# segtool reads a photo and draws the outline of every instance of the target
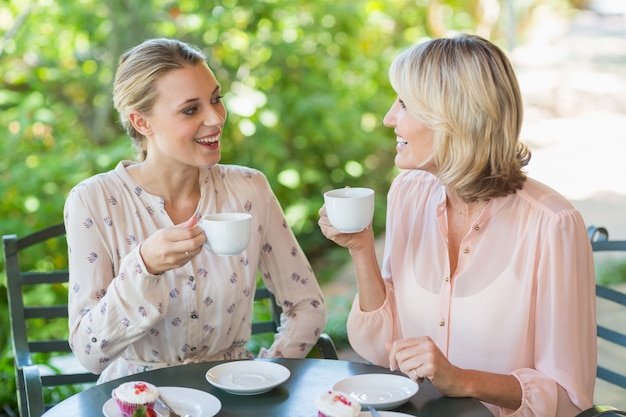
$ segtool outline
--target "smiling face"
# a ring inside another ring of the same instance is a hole
[[[410,114],[401,98],[398,97],[384,118],[383,122],[386,127],[394,128],[397,141],[395,163],[398,168],[405,169],[421,169],[436,174],[436,167],[432,159],[433,147],[433,130]]]
[[[160,77],[156,83],[157,97],[149,115],[134,112],[130,114],[136,129],[147,137],[148,159],[164,164],[178,163],[187,166],[204,167],[215,165],[221,159],[220,144],[223,126],[226,118],[226,110],[220,96],[220,87],[214,75],[206,65],[200,64],[169,71]]]

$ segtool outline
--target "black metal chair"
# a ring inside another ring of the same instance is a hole
[[[619,410],[609,406],[595,406],[580,413],[575,417],[599,417],[604,416],[608,417],[615,416],[626,416],[626,412]]]
[[[626,240],[609,240],[608,230],[603,227],[589,226],[588,231],[594,253],[601,252],[626,252]],[[616,303],[622,307],[626,308],[626,294],[609,287],[598,284],[596,286],[596,294],[598,298],[610,301]],[[610,329],[603,325],[598,325],[597,329],[599,338],[604,339],[614,344],[623,348],[626,356],[626,333]],[[598,366],[597,377],[626,389],[626,375],[614,371],[609,369],[604,366]]]
[[[40,357],[36,353],[51,354],[59,354],[69,358],[74,358],[67,339],[33,340],[29,334],[29,320],[65,320],[66,329],[68,315],[66,289],[64,303],[53,305],[31,305],[25,302],[24,293],[25,288],[41,285],[67,285],[69,274],[67,270],[56,270],[43,272],[23,271],[20,266],[20,254],[29,248],[45,244],[55,239],[62,240],[62,244],[52,245],[56,248],[62,247],[65,252],[59,255],[67,258],[67,251],[65,241],[65,229],[63,224],[57,224],[21,238],[13,234],[3,236],[3,246],[5,255],[9,308],[19,412],[22,417],[37,417],[56,404],[44,401],[44,392],[52,387],[94,383],[98,376],[79,366],[77,359],[75,363],[79,369],[77,372],[58,369],[54,373],[47,372],[42,374],[41,369],[46,366],[48,356]],[[255,321],[252,326],[252,334],[275,332],[280,324],[280,308],[276,303],[273,295],[267,288],[258,287],[255,294],[255,302],[269,304],[271,320]],[[309,356],[330,359],[338,359],[337,353],[331,338],[326,334],[322,334]]]
[[[589,226],[587,231],[594,254],[601,252],[626,252],[626,240],[609,240],[609,234],[606,228],[593,226]],[[626,335],[624,332],[608,328],[604,325],[599,323],[597,327],[597,335],[599,339],[609,342],[615,346],[622,348],[626,359]],[[615,289],[601,284],[596,284],[596,297],[602,302],[606,301],[616,303],[618,306],[626,308],[626,294]],[[610,369],[599,361],[597,372],[597,378],[626,389],[626,375],[615,370]],[[622,411],[610,406],[605,406],[597,405],[577,415],[577,417],[590,417],[626,415],[626,411]]]
[[[274,295],[265,287],[257,287],[255,294],[255,302],[263,302],[266,298],[269,304],[271,319],[267,320],[257,320],[252,323],[252,335],[263,333],[275,333],[280,325],[280,318],[281,310],[280,306],[276,303]],[[335,346],[330,336],[325,333],[321,333],[316,344],[308,355],[308,357],[337,360],[338,356]]]
[[[34,340],[29,333],[29,324],[38,321],[46,323],[61,319],[68,320],[67,297],[64,304],[47,305],[44,300],[38,300],[37,305],[25,302],[24,294],[26,289],[45,285],[63,285],[68,282],[68,270],[58,270],[42,272],[32,271],[22,271],[20,264],[20,254],[32,247],[43,245],[55,239],[63,240],[63,244],[57,245],[65,248],[65,230],[63,224],[58,224],[18,239],[14,234],[3,236],[3,246],[6,265],[7,289],[18,401],[19,412],[22,417],[38,417],[55,404],[44,402],[44,392],[49,387],[70,386],[80,384],[94,383],[98,376],[86,370],[71,372],[41,372],[47,362],[45,358],[52,354],[72,355],[67,338],[60,339]]]

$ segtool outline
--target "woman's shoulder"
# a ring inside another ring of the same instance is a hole
[[[265,174],[257,169],[239,165],[221,164],[217,164],[206,169],[208,178],[212,177],[212,180],[208,181],[213,183],[220,182],[228,185],[232,188],[247,189],[250,187],[259,191],[271,188]]]
[[[418,188],[422,190],[427,189],[434,191],[439,191],[445,188],[437,176],[426,171],[414,169],[412,170],[405,170],[400,172],[394,179],[390,189],[390,193],[399,191],[400,190],[413,189]]]
[[[125,173],[124,161],[122,161],[112,170],[105,172],[96,174],[81,181],[73,187],[71,191],[72,193],[79,192],[90,192],[95,190],[99,191],[124,183],[120,177],[120,173]]]
[[[414,183],[418,182],[438,185],[442,185],[440,181],[437,176],[429,172],[422,170],[414,169],[409,170],[403,170],[395,177],[394,182],[403,183]]]
[[[211,175],[216,176],[221,176],[222,178],[237,179],[244,179],[261,178],[265,179],[265,175],[257,169],[245,166],[240,165],[228,164],[217,164],[206,169]]]
[[[523,199],[536,208],[554,214],[570,211],[575,209],[571,202],[565,197],[557,191],[549,186],[532,178],[527,178],[521,190],[517,194]]]

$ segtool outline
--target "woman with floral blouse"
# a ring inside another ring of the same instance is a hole
[[[67,198],[64,214],[70,258],[69,318],[71,347],[83,365],[92,372],[100,374],[100,382],[158,367],[194,362],[253,358],[245,346],[250,337],[253,300],[258,274],[283,308],[280,328],[271,347],[260,350],[259,357],[304,357],[315,343],[325,324],[326,310],[321,291],[311,268],[287,223],[281,208],[264,175],[258,171],[247,167],[219,164],[222,133],[226,117],[219,84],[207,64],[203,53],[193,46],[172,39],[151,39],[129,50],[121,57],[115,78],[113,97],[122,122],[138,151],[138,161],[121,161],[114,170],[88,179],[75,186]],[[246,212],[252,214],[252,235],[248,247],[238,256],[217,256],[202,246],[207,238],[197,223],[200,216],[222,212]]]

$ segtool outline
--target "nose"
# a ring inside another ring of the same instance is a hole
[[[392,106],[386,114],[383,119],[383,125],[386,127],[395,127],[396,118],[395,117],[394,107]]]
[[[226,112],[224,106],[220,104],[216,106],[215,105],[207,106],[203,116],[204,119],[202,123],[204,126],[211,127],[209,126],[223,125],[226,117]]]

